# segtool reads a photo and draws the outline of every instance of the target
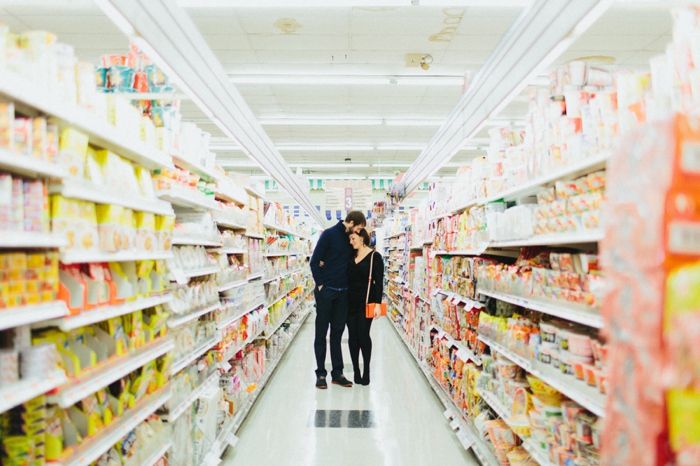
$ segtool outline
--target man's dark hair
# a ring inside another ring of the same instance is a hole
[[[347,215],[345,219],[346,223],[352,222],[356,226],[366,226],[367,222],[365,216],[362,212],[358,211],[350,211]]]

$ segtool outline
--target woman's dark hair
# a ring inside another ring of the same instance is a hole
[[[362,238],[365,246],[370,246],[370,236],[366,229],[362,228],[356,234]]]

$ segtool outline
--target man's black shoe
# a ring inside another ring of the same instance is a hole
[[[317,376],[316,387],[316,388],[321,389],[327,389],[328,387],[327,383],[326,378],[325,376]]]
[[[353,385],[354,384],[344,377],[346,376],[341,376],[337,378],[334,378],[332,381],[333,384],[339,385],[343,387],[352,387]]]

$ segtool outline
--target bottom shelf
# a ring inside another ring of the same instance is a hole
[[[153,466],[169,451],[172,446],[172,442],[171,439],[158,448],[150,455],[144,460],[140,464],[140,466]]]
[[[450,426],[457,431],[456,435],[462,445],[467,449],[471,448],[475,455],[483,466],[499,466],[499,463],[489,445],[484,441],[471,421],[463,416],[459,408],[454,403],[442,386],[435,380],[426,364],[420,361],[396,324],[389,319],[391,325],[405,345],[407,349],[412,356],[431,387],[446,409],[445,415],[449,418],[454,418]]]

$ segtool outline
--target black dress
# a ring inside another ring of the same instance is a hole
[[[384,266],[381,254],[372,251],[357,264],[353,258],[349,267],[349,305],[347,327],[348,325],[348,341],[356,382],[365,384],[369,384],[369,372],[372,347],[372,342],[370,336],[370,330],[373,319],[365,318],[365,305],[367,297],[368,281],[373,254],[372,279],[370,284],[369,303],[381,303],[383,292],[383,280]],[[363,375],[360,375],[359,355],[361,351],[364,368]],[[358,382],[359,378],[363,382]]]

